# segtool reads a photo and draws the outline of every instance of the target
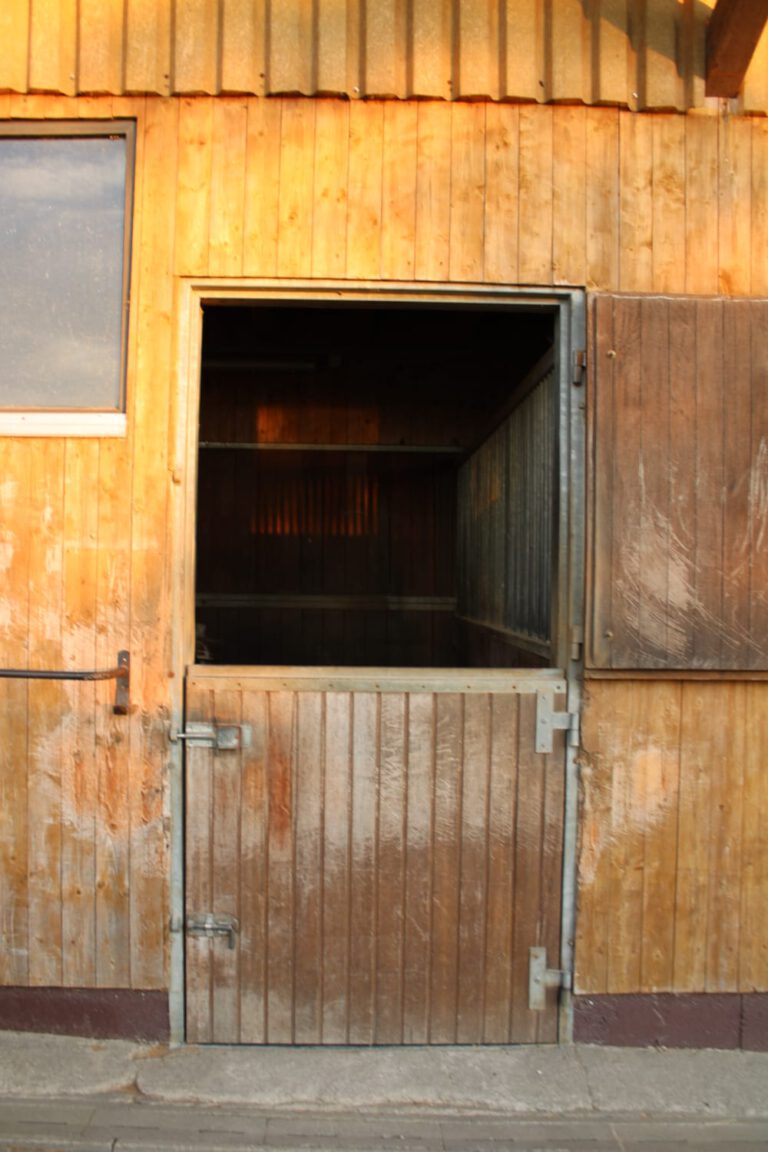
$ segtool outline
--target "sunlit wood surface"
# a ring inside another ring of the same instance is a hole
[[[768,296],[768,121],[758,117],[635,113],[600,107],[243,98],[16,95],[0,94],[0,116],[19,118],[136,117],[137,153],[128,369],[128,437],[102,440],[0,439],[0,631],[4,666],[112,666],[119,648],[132,651],[132,713],[126,719],[111,715],[111,685],[0,684],[0,924],[0,980],[7,985],[161,988],[168,987],[169,872],[168,723],[172,688],[171,609],[177,590],[172,547],[182,529],[173,516],[173,495],[188,478],[175,444],[186,382],[179,373],[177,290],[180,276],[292,276],[584,286],[590,291]],[[125,55],[130,67],[155,69],[164,41],[156,25],[163,7],[153,4],[142,15],[146,38]],[[590,722],[626,743],[635,723],[609,701],[607,687],[590,704]],[[749,933],[728,917],[718,929],[722,946],[739,955]],[[51,2],[46,51],[61,53],[70,41],[54,36],[61,9]],[[677,923],[657,917],[643,932],[649,948]],[[28,5],[4,4],[0,22],[25,21]],[[729,741],[740,731],[729,709],[719,706],[718,716]],[[706,775],[719,780],[718,757],[705,751]],[[579,949],[586,965],[592,946],[585,928]],[[680,983],[694,979],[681,958]],[[754,985],[768,987],[758,967]]]
[[[126,0],[5,0],[0,17],[0,88],[21,92],[180,94],[341,95],[351,98],[504,99],[535,102],[614,103],[642,109],[685,109],[705,106],[706,37],[712,0],[602,0],[588,5],[575,0],[420,0],[408,5],[390,0],[279,0],[270,4],[263,0]],[[739,96],[743,111],[765,111],[768,106],[768,34],[762,34]]]

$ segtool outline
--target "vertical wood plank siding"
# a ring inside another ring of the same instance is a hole
[[[768,843],[765,830],[768,746],[768,683],[589,681],[583,728],[583,815],[577,929],[576,991],[590,993],[659,992],[748,992],[765,989],[768,964],[768,922],[764,913],[768,880]]]
[[[636,114],[607,108],[570,109],[478,103],[470,117],[481,144],[467,140],[467,111],[455,104],[318,101],[299,110],[295,99],[208,98],[0,95],[0,116],[18,118],[136,117],[138,128],[128,375],[128,437],[88,444],[0,439],[0,630],[3,666],[111,664],[119,648],[131,647],[133,715],[111,716],[111,686],[42,689],[10,681],[0,683],[0,928],[0,981],[9,985],[56,981],[76,986],[167,987],[168,854],[166,760],[170,662],[171,537],[170,496],[184,469],[172,450],[180,396],[174,370],[174,281],[181,275],[274,276],[279,269],[306,276],[443,280],[453,273],[480,283],[586,284],[594,290],[640,292],[663,290],[676,270],[654,224],[661,219],[688,290],[763,295],[768,287],[768,127],[758,119]],[[163,7],[132,0],[126,5],[132,30],[125,47],[126,86],[163,71]],[[768,987],[750,932],[732,924],[733,905],[712,899],[711,928],[749,969],[754,986]],[[622,740],[632,724],[606,690],[592,705],[593,724],[615,723]],[[724,789],[731,778],[723,758],[702,751],[707,787]],[[513,5],[521,36],[537,34],[538,9]],[[757,846],[741,892],[766,890]],[[670,986],[688,987],[697,970],[680,955]],[[698,850],[708,883],[717,884],[718,860]],[[365,151],[377,178],[351,185],[349,172],[363,172]],[[686,197],[685,228],[673,234],[683,177]],[[675,141],[669,156],[653,143],[664,124]],[[28,26],[22,6],[14,2],[0,18]],[[437,68],[425,43],[416,71]],[[229,203],[242,205],[242,222],[220,211]],[[755,724],[761,725],[758,686],[751,689]],[[749,765],[752,790],[764,787],[756,764]],[[757,803],[744,806],[745,828],[756,820]],[[644,849],[648,866],[661,841],[649,838]],[[763,553],[755,553],[755,577],[765,579]],[[248,775],[242,785],[251,794],[263,785]],[[754,916],[754,898],[743,896],[744,915]],[[439,22],[439,5],[419,4]],[[492,867],[506,868],[502,847]],[[337,67],[330,48],[322,67]],[[732,190],[751,190],[745,205]]]
[[[557,1037],[555,997],[541,1014],[528,1008],[528,949],[542,944],[551,956],[559,955],[564,763],[562,734],[548,756],[533,751],[536,693],[333,690],[263,687],[268,674],[195,668],[189,680],[189,719],[251,724],[255,746],[217,755],[204,748],[190,747],[187,780],[188,833],[187,912],[190,917],[212,908],[236,918],[239,928],[231,949],[207,938],[190,937],[187,1038],[190,1042],[336,1044],[551,1042]]]
[[[768,373],[765,342],[768,308],[765,300],[600,295],[593,303],[591,489],[593,506],[590,665],[598,668],[748,671],[768,668],[768,605],[763,574],[768,526],[768,425],[765,396]]]
[[[391,0],[325,0],[311,5],[303,0],[222,0],[181,0],[150,3],[144,0],[5,0],[0,18],[0,90],[72,93],[149,94],[343,95],[352,98],[415,98],[623,104],[634,109],[683,109],[704,107],[705,36],[712,0],[597,0],[589,5],[570,0],[416,0],[408,5]],[[758,45],[739,100],[740,111],[765,111],[768,105],[768,30]]]

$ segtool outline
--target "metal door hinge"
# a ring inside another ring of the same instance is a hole
[[[546,997],[547,989],[570,988],[572,983],[570,972],[564,970],[547,968],[546,948],[541,946],[529,948],[529,1009],[533,1011],[543,1011],[547,1008]]]
[[[207,913],[197,915],[187,916],[185,923],[186,934],[196,937],[206,937],[227,936],[229,949],[235,949],[235,937],[239,930],[239,921],[234,916]]]
[[[194,746],[212,748],[218,751],[238,750],[242,748],[250,747],[252,742],[252,729],[250,725],[228,725],[189,721],[183,731],[171,731],[170,738],[172,742],[184,741]]]
[[[572,381],[575,386],[580,386],[583,384],[587,365],[587,354],[584,349],[574,350],[573,357],[573,374]]]
[[[566,732],[569,745],[578,747],[579,739],[579,717],[577,713],[555,711],[552,693],[544,691],[537,691],[535,748],[536,752],[545,754],[553,752],[553,731],[562,730]]]
[[[584,638],[584,630],[582,625],[576,625],[571,628],[571,660],[578,662],[582,657]]]

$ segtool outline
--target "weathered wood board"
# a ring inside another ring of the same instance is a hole
[[[565,754],[563,733],[555,733],[552,754],[534,752],[536,690],[550,692],[562,708],[564,683],[553,672],[495,674],[495,689],[465,692],[460,673],[309,669],[292,678],[290,669],[193,668],[187,680],[187,721],[250,725],[251,746],[220,753],[188,743],[186,777],[187,847],[187,916],[230,915],[238,922],[231,949],[226,937],[187,936],[187,1037],[191,1042],[364,1044],[553,1042],[557,1036],[557,994],[551,991],[543,1013],[528,1009],[528,951],[543,944],[553,965],[559,955]]]
[[[683,278],[687,293],[768,295],[768,122],[736,113],[646,117],[613,108],[484,105],[483,173],[450,102],[356,103],[318,101],[312,130],[296,134],[290,98],[258,99],[232,97],[233,111],[214,114],[212,97],[17,95],[1,92],[0,116],[18,120],[135,117],[137,126],[126,438],[46,449],[43,440],[0,438],[0,635],[4,667],[57,662],[111,666],[119,649],[130,646],[134,670],[131,717],[111,716],[112,686],[61,690],[61,713],[48,715],[24,683],[0,683],[0,873],[0,918],[7,947],[0,953],[0,980],[11,987],[51,978],[74,987],[168,988],[168,719],[177,669],[170,666],[170,614],[179,589],[170,558],[181,527],[172,514],[174,494],[187,478],[175,444],[188,382],[177,372],[175,289],[181,276],[273,277],[281,259],[304,276],[345,278],[363,266],[374,279],[443,281],[455,269],[470,267],[477,284],[522,283],[585,285],[600,292],[676,292]],[[127,4],[134,32],[125,48],[126,85],[133,90],[165,92],[170,24],[167,6]],[[12,67],[11,89],[27,84],[27,44],[43,53],[40,24],[29,41],[29,6],[15,0],[0,12],[2,67]],[[382,149],[380,219],[373,200],[347,214],[349,152],[369,130]],[[719,930],[721,942],[749,967],[751,987],[768,989],[751,896]],[[532,5],[507,11],[508,34],[529,45],[518,74],[536,80],[537,17]],[[635,720],[594,689],[592,717],[627,740]],[[421,31],[417,72],[446,81],[441,48]],[[613,99],[624,82],[624,56],[605,53],[600,98]],[[295,201],[302,220],[292,221],[287,184],[298,165],[313,173],[313,196]],[[119,43],[120,6],[80,5],[82,18],[100,8],[99,39]],[[677,953],[677,984],[695,983],[698,944]],[[101,66],[98,47],[85,35],[78,40],[89,85]],[[752,589],[767,586],[765,551],[755,547],[750,560]],[[243,230],[211,214],[228,200],[243,205]],[[751,803],[744,810],[754,861],[766,858],[752,827],[761,809]],[[754,428],[764,423],[764,388],[750,399]],[[483,231],[482,267],[477,238],[455,236],[459,221]],[[704,748],[702,773],[719,775],[716,753]],[[39,830],[61,819],[63,830],[43,846]],[[726,739],[736,738],[738,719],[721,710]],[[605,46],[624,35],[611,22],[599,31]],[[312,242],[297,263],[293,229]],[[483,211],[466,183],[481,176]],[[675,420],[685,423],[685,395],[675,395]],[[728,435],[744,447],[743,425],[727,423]],[[227,162],[221,142],[228,131],[237,163]],[[40,930],[53,944],[32,961]],[[750,336],[755,352],[766,343],[764,324]],[[593,946],[585,933],[579,947],[586,964]],[[32,582],[46,603],[29,608]],[[323,67],[333,67],[334,53],[322,46]],[[668,928],[657,919],[653,930],[668,939]],[[30,715],[36,739],[26,740]],[[737,620],[738,599],[727,607]]]
[[[765,331],[768,324],[768,301],[677,297],[598,296],[593,300],[591,484],[592,617],[589,662],[593,667],[619,669],[768,670],[768,589],[763,578],[768,555],[768,409],[766,405]]]
[[[583,790],[576,956],[576,991],[583,993],[686,992],[746,993],[765,989],[768,966],[768,841],[765,830],[768,742],[768,684],[760,682],[620,681],[592,680],[588,684],[583,729],[582,776]]]

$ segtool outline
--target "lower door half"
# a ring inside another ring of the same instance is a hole
[[[382,1045],[556,1042],[558,990],[548,990],[544,1009],[529,1007],[529,950],[545,947],[549,967],[559,967],[565,757],[563,732],[550,732],[551,751],[536,751],[537,707],[563,709],[565,685],[556,672],[447,672],[199,667],[191,669],[187,679],[186,768],[186,970],[187,1040],[196,1043]]]

